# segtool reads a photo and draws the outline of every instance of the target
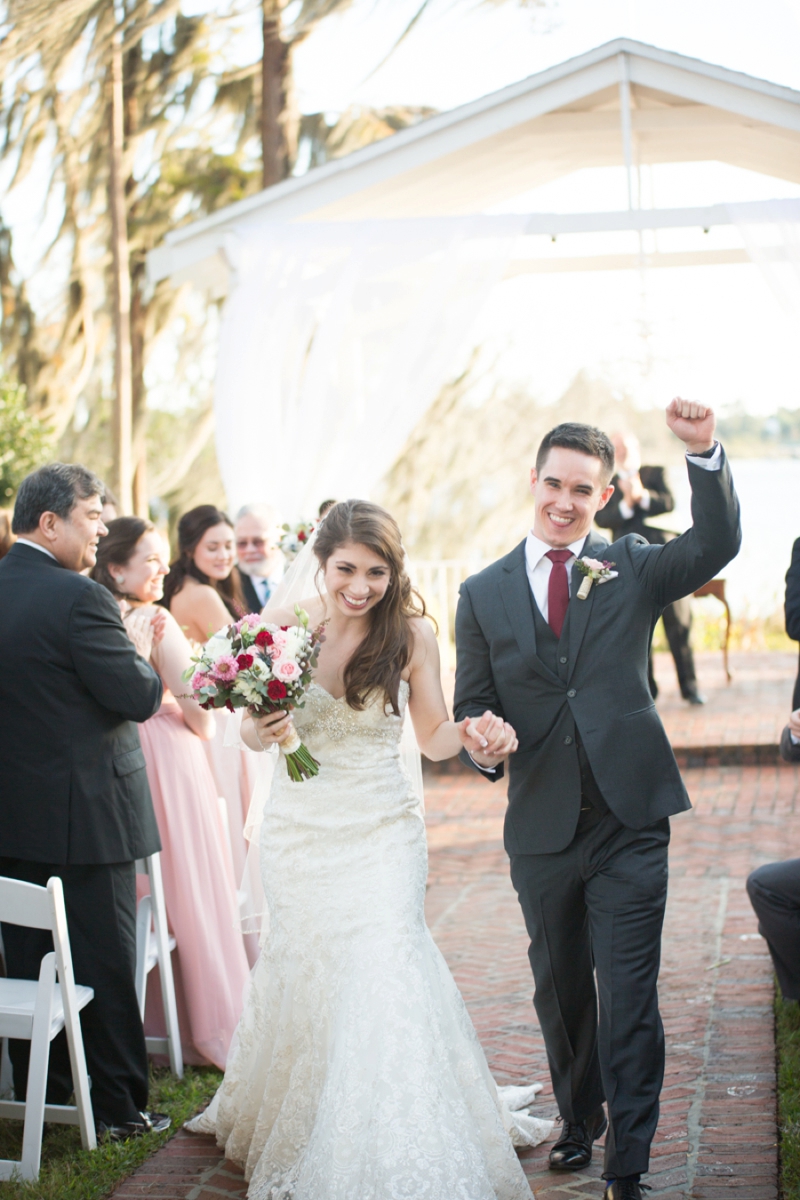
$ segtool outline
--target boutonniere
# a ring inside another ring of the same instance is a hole
[[[617,577],[619,573],[612,569],[616,564],[606,560],[602,561],[587,557],[583,557],[576,560],[575,565],[584,577],[577,594],[578,598],[583,600],[587,598],[594,582],[601,584]]]

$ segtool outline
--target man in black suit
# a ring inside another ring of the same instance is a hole
[[[785,627],[788,637],[796,641],[800,641],[800,537],[793,543],[791,562],[786,575],[785,604]],[[800,668],[794,686],[792,705],[794,711],[800,710]]]
[[[800,1001],[800,859],[797,858],[766,864],[751,873],[747,881],[747,890],[758,920],[759,931],[767,941],[783,998],[787,1000]],[[780,755],[785,762],[800,763],[800,710],[796,708],[790,715],[789,722],[783,731],[780,746]]]
[[[240,582],[249,612],[260,613],[283,575],[285,566],[285,559],[280,547],[281,526],[279,517],[271,506],[252,504],[242,508],[237,515],[234,528]]]
[[[657,999],[660,942],[666,896],[669,817],[691,805],[647,684],[647,661],[653,628],[665,606],[711,579],[739,550],[739,507],[723,450],[714,440],[714,413],[699,404],[675,399],[667,410],[668,425],[686,445],[695,526],[663,547],[632,534],[611,546],[591,531],[593,518],[612,496],[613,448],[605,433],[585,425],[563,424],[544,437],[531,478],[536,513],[532,533],[509,554],[463,584],[456,617],[457,663],[454,707],[457,720],[491,710],[515,727],[520,749],[512,755],[504,836],[515,886],[531,940],[529,954],[536,984],[535,1001],[564,1129],[549,1155],[552,1169],[580,1170],[590,1162],[593,1143],[607,1128],[603,1100],[608,1102],[610,1123],[604,1165],[607,1200],[641,1200],[640,1175],[648,1169],[650,1144],[657,1125],[664,1064],[664,1039]],[[485,752],[474,756],[474,765],[493,779],[502,775],[497,759]]]
[[[647,523],[650,519],[674,511],[674,498],[668,486],[664,467],[641,465],[641,453],[638,441],[633,435],[616,434],[612,437],[615,453],[616,472],[611,481],[615,489],[607,505],[595,515],[596,525],[611,531],[613,542],[634,532],[652,544],[663,545],[673,536]],[[682,697],[694,706],[706,703],[698,688],[695,666],[690,642],[691,620],[691,600],[686,596],[665,607],[662,616],[666,636],[675,665]],[[648,663],[648,676],[651,694],[656,699],[658,690],[653,670],[651,653]]]
[[[51,875],[62,878],[76,981],[94,988],[94,999],[81,1013],[93,1108],[99,1134],[114,1140],[168,1127],[169,1118],[147,1112],[148,1062],[134,984],[136,907],[135,860],[161,849],[136,723],[152,717],[161,703],[162,684],[154,669],[133,649],[111,593],[80,572],[94,565],[98,538],[107,532],[101,520],[103,483],[83,466],[54,463],[25,478],[16,499],[12,528],[19,538],[0,564],[0,737],[3,741],[0,780],[0,874],[44,886]],[[4,923],[3,936],[9,976],[37,979],[41,958],[51,947],[48,934]],[[73,1088],[64,1034],[51,1045],[47,1102],[66,1104]],[[16,1096],[26,1096],[29,1042],[9,1041]]]

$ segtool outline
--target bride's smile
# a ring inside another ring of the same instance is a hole
[[[377,605],[385,595],[391,581],[391,571],[389,565],[373,551],[364,545],[347,542],[332,555],[325,567],[325,586],[337,613],[345,614],[349,618],[362,616]]]

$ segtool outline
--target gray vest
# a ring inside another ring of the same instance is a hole
[[[566,683],[568,670],[567,648],[569,643],[570,606],[568,606],[560,640],[543,616],[536,603],[531,589],[531,604],[535,627],[537,653],[544,663]],[[577,756],[581,782],[581,816],[578,823],[577,832],[589,827],[609,810],[597,784],[578,731],[576,727],[574,748]]]

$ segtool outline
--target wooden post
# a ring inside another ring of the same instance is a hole
[[[122,31],[117,27],[112,38],[109,77],[110,81],[109,200],[112,228],[113,295],[112,301],[115,342],[115,398],[113,414],[113,468],[114,484],[122,514],[131,514],[133,510],[132,481],[133,472],[132,453],[132,380],[130,326],[130,275],[123,173],[124,132],[122,64]]]

